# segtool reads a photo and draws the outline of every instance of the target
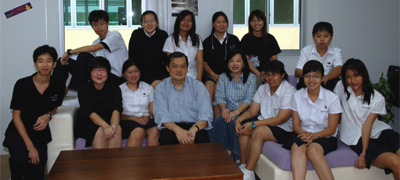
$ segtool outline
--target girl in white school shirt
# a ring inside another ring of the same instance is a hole
[[[359,156],[354,165],[357,169],[369,168],[371,164],[379,168],[384,168],[386,173],[393,172],[394,179],[399,179],[400,150],[399,147],[399,133],[393,131],[389,125],[381,121],[377,120],[378,115],[382,115],[386,114],[385,103],[385,99],[378,91],[374,90],[370,81],[368,72],[362,61],[357,59],[349,59],[344,65],[341,74],[342,82],[339,82],[334,90],[339,97],[343,107],[343,112],[341,121],[340,138],[343,142],[351,147]]]
[[[324,69],[322,64],[314,59],[306,63],[303,68],[304,80],[306,87],[299,90],[293,95],[291,103],[293,129],[297,136],[291,148],[291,164],[293,179],[305,179],[307,168],[307,159],[311,161],[320,180],[321,179],[334,179],[332,172],[324,156],[324,155],[337,149],[337,138],[335,138],[338,121],[342,112],[342,110],[339,99],[336,94],[322,87],[321,86],[324,73]]]
[[[171,36],[167,38],[164,45],[163,50],[167,55],[177,51],[181,52],[187,56],[189,65],[188,64],[188,69],[187,76],[191,77],[200,81],[201,81],[203,72],[203,47],[201,38],[196,33],[196,24],[194,14],[188,10],[184,10],[179,13],[176,19],[174,26],[174,31]]]

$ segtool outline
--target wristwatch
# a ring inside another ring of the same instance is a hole
[[[252,128],[254,129],[258,126],[256,126],[254,121],[252,121]]]
[[[49,120],[52,120],[52,116],[51,113],[47,113],[47,115],[49,118]]]
[[[199,130],[197,131],[200,131],[200,129],[198,125],[196,124],[194,124],[193,127],[195,127]]]

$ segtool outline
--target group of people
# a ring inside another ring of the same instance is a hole
[[[265,141],[275,141],[291,151],[293,179],[306,179],[307,159],[311,161],[320,179],[334,179],[324,155],[337,149],[337,128],[340,121],[340,140],[351,147],[359,156],[354,166],[359,169],[373,165],[393,174],[399,180],[399,134],[391,129],[389,125],[377,120],[377,116],[386,113],[385,100],[381,94],[372,88],[367,69],[361,60],[350,59],[343,63],[340,49],[330,45],[333,35],[333,29],[331,23],[321,22],[315,24],[312,34],[315,43],[303,48],[294,75],[300,78],[297,89],[287,82],[288,76],[282,63],[277,56],[281,51],[275,38],[266,32],[267,21],[264,13],[259,10],[251,11],[249,18],[249,32],[240,41],[235,35],[227,33],[228,19],[224,12],[216,12],[212,18],[212,32],[203,42],[196,32],[195,15],[186,9],[177,16],[173,32],[170,36],[158,27],[158,16],[152,11],[145,11],[141,17],[142,27],[132,32],[128,51],[118,31],[108,31],[109,19],[107,12],[100,10],[90,12],[89,21],[98,38],[90,45],[74,49],[68,49],[57,62],[57,50],[47,45],[37,48],[33,54],[34,67],[38,70],[31,76],[20,79],[15,85],[10,107],[13,111],[13,118],[7,129],[3,144],[10,152],[10,167],[12,179],[44,179],[44,170],[47,159],[47,143],[52,140],[48,123],[62,102],[64,95],[70,90],[77,90],[80,107],[74,130],[75,136],[86,139],[86,145],[95,148],[119,148],[123,139],[128,139],[127,147],[141,146],[145,137],[149,146],[214,142],[221,142],[229,154],[240,159],[240,168],[244,174],[244,179],[255,179],[253,170]],[[72,75],[69,85],[65,86],[68,75]]]

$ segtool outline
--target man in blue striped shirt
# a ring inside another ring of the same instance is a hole
[[[160,131],[160,135],[159,139],[160,145],[177,144],[188,144],[209,142],[208,132],[212,127],[212,120],[213,114],[210,102],[210,97],[206,88],[201,82],[187,76],[188,66],[188,61],[186,56],[182,53],[178,52],[174,52],[169,55],[167,59],[167,69],[170,75],[170,77],[166,79],[157,86],[154,93],[154,117]]]

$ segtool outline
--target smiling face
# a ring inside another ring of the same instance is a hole
[[[140,77],[140,70],[136,67],[138,66],[133,65],[131,66],[125,71],[123,75],[127,81],[127,83],[134,84],[138,84]]]
[[[158,25],[158,23],[154,15],[155,14],[150,13],[143,16],[142,21],[142,26],[146,32],[147,34],[151,35],[156,29]]]
[[[180,81],[185,80],[188,69],[188,65],[186,62],[186,61],[185,57],[176,57],[172,59],[167,69],[170,75],[172,80],[175,81]]]
[[[40,55],[39,55],[36,61],[35,63],[34,61],[34,66],[37,70],[38,74],[45,76],[51,75],[52,68],[53,69],[56,65],[56,64],[53,59],[51,55],[47,53],[44,54]]]
[[[328,31],[324,30],[323,31],[319,31],[313,35],[313,38],[317,48],[320,49],[327,49],[332,39],[332,36]]]
[[[345,76],[347,84],[351,87],[353,91],[356,95],[357,96],[363,94],[362,86],[363,80],[363,79],[362,75],[361,75],[356,72],[352,70],[348,69]]]
[[[102,89],[102,88],[106,81],[108,77],[107,71],[106,68],[95,68],[91,70],[91,78],[94,84],[97,89]]]
[[[109,22],[104,21],[106,20],[101,19],[96,22],[92,22],[91,27],[92,25],[92,28],[99,37],[101,37],[101,39],[105,39],[106,35],[107,35],[108,31]]]
[[[215,31],[221,33],[225,33],[228,26],[228,24],[224,16],[223,17],[222,15],[218,17],[212,24],[213,28],[214,26]]]
[[[181,30],[179,31],[188,32],[192,29],[193,22],[193,19],[191,15],[190,14],[186,16],[185,16],[180,23],[179,29]]]
[[[282,75],[277,72],[266,72],[265,75],[265,79],[270,87],[271,89],[275,89],[276,91],[277,87],[278,89],[282,81],[285,76],[285,73],[282,74]]]
[[[310,72],[304,75],[304,82],[307,87],[308,87],[309,91],[319,91],[322,80],[322,76],[321,72]]]
[[[244,67],[244,63],[241,55],[239,54],[237,54],[233,56],[228,62],[228,67],[232,74],[241,74],[242,70]]]
[[[256,16],[255,15],[251,21],[250,20],[250,25],[253,31],[253,33],[256,32],[261,32],[264,25],[264,23],[262,19],[260,19]]]

